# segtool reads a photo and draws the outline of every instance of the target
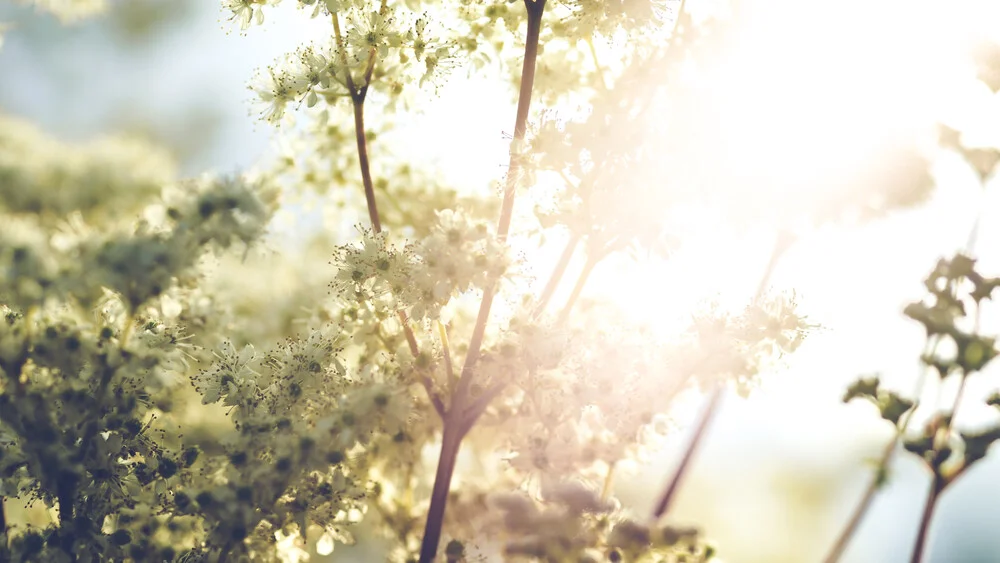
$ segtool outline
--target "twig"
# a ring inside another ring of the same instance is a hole
[[[911,563],[920,563],[924,558],[928,533],[936,506],[942,492],[957,477],[957,473],[948,478],[943,474],[941,465],[943,461],[934,460],[929,464],[933,474],[931,484],[911,556]],[[941,442],[946,442],[950,437],[957,411],[963,396],[968,374],[963,373],[953,401],[952,407],[942,432],[937,434],[935,438],[940,437]],[[960,472],[965,469],[964,464]]]
[[[928,497],[925,505],[910,561],[913,563],[922,563],[926,546],[927,535],[936,505],[941,493],[948,482],[935,469],[935,474],[928,492]]]
[[[346,85],[352,97],[356,95],[356,90],[347,57],[346,45],[340,28],[338,12],[332,12],[331,17],[335,33],[335,37],[342,64],[344,68],[346,76]]]
[[[484,289],[483,299],[457,386],[452,398],[452,406],[445,417],[440,455],[420,552],[419,563],[432,563],[436,556],[443,527],[446,504],[459,448],[464,434],[471,426],[470,419],[465,416],[464,403],[467,399],[467,392],[481,351],[482,343],[498,279]],[[525,135],[534,79],[542,17],[546,0],[524,0],[528,21],[520,88],[514,132],[514,143],[520,144]],[[521,156],[512,149],[496,238],[502,242],[506,241],[512,217],[514,198],[521,167]]]
[[[524,58],[513,139],[515,148],[511,151],[505,188],[497,230],[497,238],[502,242],[506,241],[509,231],[517,185],[521,174],[522,159],[516,148],[525,137],[537,59],[541,20],[546,0],[523,0],[528,14],[528,23]],[[496,279],[484,291],[483,298],[459,381],[457,393],[461,397],[467,392],[475,366],[479,358],[486,327],[495,293]]]
[[[860,501],[856,506],[848,522],[838,537],[826,558],[823,559],[824,563],[836,563],[842,556],[850,541],[866,514],[885,479],[885,473],[895,453],[897,447],[902,438],[902,428],[896,432],[893,439],[887,444],[879,461],[876,471]],[[902,427],[906,427],[906,421]]]
[[[535,318],[539,317],[546,307],[549,301],[553,295],[572,257],[581,238],[580,234],[574,231],[571,235],[569,240],[552,272],[548,281],[540,296],[532,315]]]
[[[341,53],[342,62],[346,69],[346,80],[353,106],[357,149],[370,222],[375,233],[382,232],[379,212],[377,207],[370,167],[364,123],[364,105],[374,64],[376,52],[372,48],[369,65],[365,75],[365,84],[356,89],[350,70],[347,66],[347,55],[337,13],[332,13],[332,19],[336,41]],[[425,374],[420,374],[419,379],[436,411],[443,418],[446,411],[441,397],[437,394],[429,377]],[[411,327],[405,311],[399,310],[396,314],[400,321],[410,350],[415,359],[419,355],[419,349],[415,335]],[[379,11],[384,14],[387,5],[384,0]]]
[[[357,147],[369,217],[373,228],[376,233],[381,232],[381,225],[376,203],[368,156],[363,114],[364,100],[367,90],[367,84],[357,92],[352,94],[352,103],[354,111],[354,117]]]
[[[852,513],[851,517],[838,537],[823,563],[837,563],[846,549],[868,511],[877,493],[884,481],[886,473],[899,444],[909,425],[919,405],[914,405],[906,414],[902,422],[898,427],[892,440],[887,444],[874,474],[862,497]],[[927,367],[920,359],[920,368],[915,391],[915,396],[919,398],[922,394],[926,380]],[[929,341],[921,354],[921,359],[925,356],[934,354],[941,339],[937,337],[933,342]]]
[[[673,476],[653,511],[652,515],[654,520],[659,519],[668,511],[681,483],[689,465],[696,451],[702,440],[706,430],[713,417],[724,393],[725,387],[721,384],[716,386],[704,413],[698,424],[689,444]]]
[[[450,351],[449,339],[444,325],[439,321],[436,321],[442,346],[442,350],[445,364],[447,381],[450,390],[454,376],[454,371]]]
[[[600,63],[592,38],[588,37],[585,40],[587,44],[594,63],[596,71],[600,80],[601,85],[605,91],[609,90],[609,87],[607,83],[603,66]]]
[[[697,425],[695,433],[683,455],[680,463],[671,478],[659,502],[653,512],[653,518],[657,519],[663,516],[669,509],[671,502],[684,478],[694,454],[705,434],[706,429],[717,414],[725,388],[724,383],[720,382],[715,385],[708,403]],[[779,261],[794,241],[790,233],[781,230],[776,237],[769,260],[755,293],[753,303],[759,303],[776,268]]]
[[[594,269],[603,256],[599,255],[589,256],[580,274],[566,303],[560,313],[557,322],[558,324],[562,324],[567,321],[571,310],[574,306],[591,274]]]
[[[463,414],[465,418],[462,427],[466,429],[462,433],[463,437],[486,409],[489,405],[506,387],[507,382],[498,382],[489,387],[474,401],[464,410]]]

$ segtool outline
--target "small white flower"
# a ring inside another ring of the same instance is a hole
[[[251,22],[261,25],[264,20],[264,15],[262,10],[261,3],[254,0],[222,0],[223,8],[232,11],[234,15],[229,19],[239,21],[241,30],[247,30],[250,26]]]
[[[260,100],[265,106],[261,113],[262,118],[272,124],[279,122],[284,115],[286,105],[295,98],[296,92],[291,86],[287,76],[277,72],[275,68],[269,66],[264,73],[260,73],[250,88],[256,92]]]
[[[389,47],[398,47],[402,42],[402,37],[394,26],[395,20],[390,14],[384,15],[376,11],[364,13],[356,9],[351,12],[350,18],[352,25],[347,35],[347,41],[358,58],[366,62],[373,49],[381,59],[387,56]]]

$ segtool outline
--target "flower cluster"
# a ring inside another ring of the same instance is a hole
[[[0,114],[0,211],[17,214],[32,214],[48,224],[61,220],[70,212],[79,212],[88,221],[95,223],[110,220],[109,210],[119,214],[135,214],[169,182],[175,178],[174,162],[161,148],[127,137],[108,137],[83,146],[68,145],[50,138],[28,122]]]
[[[522,493],[504,493],[491,495],[489,504],[502,515],[502,525],[507,538],[504,547],[505,555],[543,561],[622,562],[644,562],[674,560],[702,563],[712,560],[715,550],[704,542],[698,530],[671,526],[647,525],[629,518],[613,503],[601,498],[598,492],[578,482],[559,481],[544,484],[540,490],[541,500],[535,500]]]
[[[413,319],[437,318],[442,307],[458,294],[476,288],[486,287],[490,280],[497,279],[507,273],[512,264],[508,249],[492,235],[485,223],[472,220],[463,213],[450,210],[438,211],[438,222],[427,237],[396,250],[389,243],[386,234],[362,230],[362,240],[357,244],[341,246],[333,260],[338,272],[332,284],[335,294],[377,304],[377,310],[390,311],[407,308]]]

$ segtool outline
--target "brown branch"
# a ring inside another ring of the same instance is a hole
[[[823,559],[824,563],[836,563],[841,558],[851,539],[861,523],[876,495],[884,481],[885,473],[894,455],[896,448],[902,437],[901,431],[897,431],[893,439],[885,448],[878,464],[877,469],[860,501],[857,505],[844,529],[838,537],[826,558]]]
[[[497,230],[497,238],[502,242],[506,242],[513,213],[513,207],[517,185],[521,175],[522,161],[518,146],[525,137],[538,52],[538,46],[545,0],[524,0],[528,16],[527,35],[513,139],[504,193]],[[480,355],[487,322],[489,317],[496,287],[497,280],[493,280],[491,284],[485,288],[483,298],[457,388],[457,393],[460,397],[467,392],[475,367]]]
[[[340,49],[341,58],[346,70],[346,79],[352,102],[358,155],[370,222],[375,233],[380,233],[382,229],[374,191],[367,148],[367,143],[364,125],[364,104],[375,59],[375,49],[370,54],[370,63],[365,75],[365,84],[356,89],[347,61],[347,56],[337,14],[333,13],[332,18],[337,45]],[[444,417],[445,409],[442,399],[435,391],[429,377],[425,374],[421,374],[418,378],[425,389],[432,404],[440,416]],[[402,326],[410,350],[415,359],[419,355],[419,350],[416,338],[405,312],[400,309],[397,314]],[[384,1],[380,9],[384,13],[386,6]]]
[[[445,510],[449,491],[461,440],[461,436],[457,431],[456,424],[461,422],[458,417],[458,412],[453,408],[445,422],[439,459],[431,496],[431,500],[423,537],[419,559],[419,563],[434,563],[443,528]]]
[[[440,455],[420,552],[419,563],[434,563],[443,529],[445,509],[458,453],[468,420],[464,415],[464,403],[476,364],[480,356],[483,339],[498,280],[494,279],[484,290],[483,298],[456,390],[453,395],[451,408],[444,420],[444,427]],[[525,136],[538,52],[538,46],[545,0],[523,0],[528,16],[527,32],[513,142],[518,146]],[[511,152],[507,178],[497,230],[497,238],[502,242],[506,241],[512,218],[514,198],[521,169],[521,158],[518,153],[519,147],[515,146]]]
[[[442,351],[445,364],[447,381],[450,389],[454,374],[454,370],[451,357],[449,339],[444,325],[439,321],[437,321],[439,335],[442,345]]]
[[[897,427],[894,437],[884,450],[874,475],[845,527],[842,531],[825,559],[823,563],[837,563],[842,556],[852,538],[870,507],[883,482],[885,474],[896,452],[896,448],[906,431],[919,405],[915,404],[906,414],[902,424]],[[916,387],[915,396],[921,397],[926,380],[927,368],[920,359],[920,369]],[[942,338],[938,338],[926,344],[920,358],[934,354]]]
[[[935,469],[935,474],[928,492],[928,496],[921,519],[910,560],[913,563],[922,563],[925,553],[927,536],[937,502],[946,484],[944,478],[940,476],[939,470]]]
[[[439,394],[434,390],[432,381],[428,375],[422,373],[418,376],[420,381],[420,382],[425,389],[431,402],[439,416],[443,419],[447,416],[447,410]]]
[[[433,383],[429,376],[425,373],[421,372],[418,377],[438,415],[444,418],[446,412],[446,408],[440,395],[434,390]],[[409,320],[404,310],[398,310],[397,315],[403,327],[405,337],[407,341],[409,349],[415,360],[419,354],[418,344],[414,333],[409,324]]]
[[[371,175],[367,147],[363,113],[364,101],[367,90],[367,84],[357,92],[352,94],[352,103],[354,111],[354,119],[358,153],[369,216],[373,229],[376,233],[381,232],[381,225],[376,203],[373,183]]]
[[[494,384],[485,391],[464,410],[463,414],[465,418],[463,425],[464,431],[462,435],[466,434],[486,409],[495,397],[499,395],[508,384],[505,382],[499,382]]]
[[[714,416],[725,390],[724,384],[718,383],[713,391],[708,404],[699,422],[687,448],[679,464],[660,499],[654,508],[652,515],[654,520],[662,517],[669,509],[698,447],[703,439],[706,430]]]
[[[704,436],[706,429],[717,414],[725,388],[724,383],[718,382],[715,387],[709,400],[708,404],[699,421],[692,439],[684,453],[680,464],[673,475],[653,513],[653,518],[658,519],[669,510],[670,505],[689,467],[690,463]],[[767,265],[759,282],[752,302],[757,303],[762,299],[771,278],[781,258],[795,240],[788,231],[780,231],[776,237]]]

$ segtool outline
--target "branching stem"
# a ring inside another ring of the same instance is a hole
[[[524,0],[528,16],[527,34],[513,139],[500,216],[497,228],[497,238],[502,242],[506,242],[513,214],[513,207],[517,186],[520,180],[522,163],[519,147],[525,136],[535,73],[542,16],[546,0]],[[496,279],[485,290],[461,374],[457,390],[460,400],[467,391],[480,355],[482,344],[496,289]]]
[[[717,414],[725,388],[724,383],[720,382],[715,385],[708,403],[702,415],[697,424],[695,432],[687,448],[682,456],[681,461],[671,478],[652,515],[654,520],[662,517],[669,509],[673,499],[677,492],[694,455],[705,435],[705,431]],[[794,241],[792,235],[784,230],[777,234],[769,260],[754,295],[753,303],[757,305],[761,301],[779,261]]]
[[[838,537],[823,563],[837,563],[843,554],[867,513],[878,491],[884,482],[886,473],[895,455],[898,445],[901,441],[919,405],[914,405],[904,416],[902,422],[898,427],[892,440],[886,445],[875,472],[870,481],[862,497],[852,513],[851,517]],[[915,393],[915,397],[921,397],[926,380],[927,368],[921,360]],[[940,341],[940,337],[926,345],[921,357],[929,355],[933,356]]]
[[[379,234],[382,230],[380,216],[376,201],[367,148],[367,142],[364,123],[364,103],[376,61],[377,52],[373,48],[369,55],[369,63],[364,77],[365,83],[359,87],[355,86],[350,70],[346,70],[346,80],[352,103],[358,156],[369,216],[373,231]],[[434,389],[432,382],[425,373],[418,377],[437,413],[443,418],[445,414],[445,408],[442,399]],[[399,310],[397,316],[401,324],[411,354],[416,358],[419,353],[419,347],[405,311]],[[332,13],[332,20],[336,39],[344,66],[347,67],[347,55],[337,13]],[[383,14],[386,9],[386,4],[383,0],[380,10]]]
[[[461,441],[485,407],[467,415],[466,404],[468,391],[481,350],[486,327],[493,301],[498,280],[494,279],[484,290],[483,298],[459,380],[451,399],[451,406],[445,417],[440,455],[420,552],[419,563],[433,563],[436,556],[443,528],[447,498]],[[524,0],[528,18],[527,33],[514,133],[514,138],[496,237],[502,242],[506,241],[512,219],[514,199],[521,172],[521,158],[519,146],[525,135],[534,79],[542,17],[546,0]]]

